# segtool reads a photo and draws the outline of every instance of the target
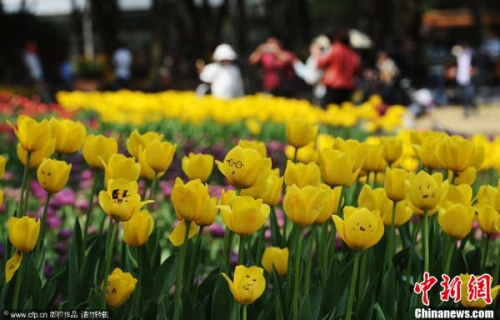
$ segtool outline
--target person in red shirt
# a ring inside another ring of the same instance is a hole
[[[272,95],[289,97],[293,95],[293,82],[295,75],[293,64],[295,60],[294,54],[288,51],[283,49],[281,43],[277,38],[271,37],[264,43],[258,46],[250,55],[248,61],[252,65],[261,65],[263,70],[263,91]]]
[[[355,78],[359,71],[360,67],[360,57],[350,46],[349,35],[347,31],[340,31],[336,36],[334,42],[328,51],[322,56],[317,59],[317,67],[326,69],[322,80],[327,89],[326,93],[321,103],[321,107],[325,108],[330,104],[335,104],[339,105],[346,101],[349,101],[355,88]]]

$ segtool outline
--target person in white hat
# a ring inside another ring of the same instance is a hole
[[[310,54],[305,63],[304,63],[298,59],[295,60],[294,65],[295,73],[314,89],[312,91],[313,96],[312,103],[319,105],[326,92],[326,88],[321,81],[324,73],[324,71],[317,67],[317,59],[324,54],[331,44],[329,38],[323,34],[314,39],[309,48]]]
[[[233,63],[237,58],[237,54],[229,44],[220,44],[215,50],[213,56],[214,62],[207,65],[198,62],[198,67],[200,71],[200,80],[209,85],[212,96],[223,99],[230,99],[242,96],[244,95],[243,81],[239,67]]]

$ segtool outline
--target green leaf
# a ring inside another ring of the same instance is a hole
[[[389,318],[394,319],[396,318],[396,309],[398,301],[397,299],[396,292],[397,292],[395,274],[394,268],[392,267],[384,274],[383,280],[381,284],[381,288],[379,297],[379,301],[377,303],[378,308],[385,310]]]
[[[230,292],[228,284],[224,278],[220,275],[216,282],[213,292],[211,307],[211,318],[214,319],[223,320],[228,319],[226,320],[232,319],[231,315],[233,314],[235,309],[236,303],[233,298]]]
[[[306,294],[303,298],[300,304],[300,310],[299,319],[301,320],[305,320],[314,319],[314,317],[312,315],[312,309],[310,301],[310,297],[309,294]]]
[[[147,247],[143,246],[138,248],[140,251],[140,263],[139,268],[141,284],[140,283],[141,289],[141,294],[144,300],[149,300],[147,299],[153,298],[153,290],[150,288],[154,288],[156,283],[156,286],[160,286],[158,284],[163,282],[155,282],[154,279],[154,274],[152,271],[150,263],[150,258],[148,252]]]
[[[175,281],[175,268],[176,258],[173,254],[163,262],[160,267],[157,273],[154,274],[154,284],[163,284],[153,286],[153,298],[160,306],[162,301],[167,297],[172,286]]]
[[[379,320],[385,320],[387,318],[391,319],[395,319],[394,317],[386,316],[386,315],[378,303],[376,303],[374,307],[376,312],[376,319]]]

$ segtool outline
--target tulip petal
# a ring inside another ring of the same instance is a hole
[[[184,242],[186,230],[186,224],[184,220],[182,220],[174,229],[169,236],[169,239],[174,246],[179,246],[183,244]],[[190,226],[188,238],[189,239],[191,238],[198,233],[198,227],[195,223],[191,223]]]
[[[12,257],[8,260],[5,266],[5,277],[6,283],[9,283],[17,270],[18,270],[21,264],[22,258],[22,252],[17,250],[16,251]]]

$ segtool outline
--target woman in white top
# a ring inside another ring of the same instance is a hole
[[[243,83],[239,67],[233,63],[236,59],[237,55],[230,45],[226,44],[220,44],[214,52],[213,57],[214,63],[209,64],[201,67],[200,76],[200,80],[210,85],[211,93],[214,97],[225,99],[230,99],[242,96],[244,95]]]

